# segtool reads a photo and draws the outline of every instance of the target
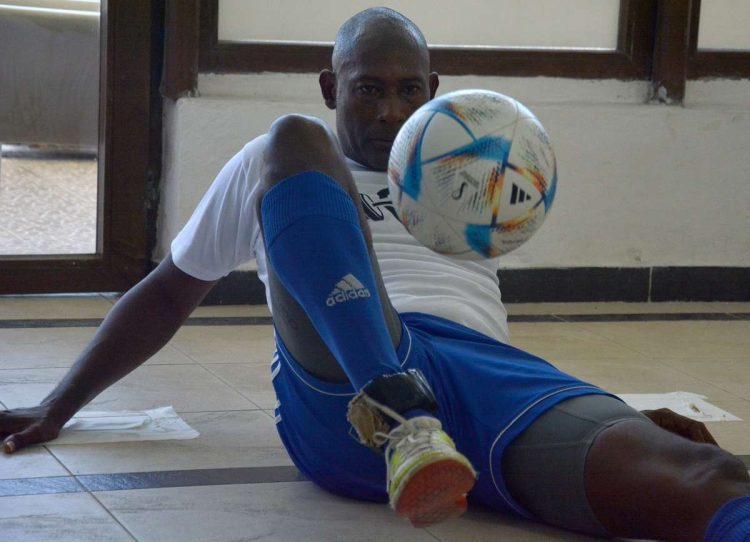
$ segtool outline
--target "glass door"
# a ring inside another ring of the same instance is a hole
[[[163,9],[157,0],[122,3],[103,0],[0,0],[0,228],[0,294],[100,291],[120,291],[129,287],[147,272],[146,232],[150,218],[146,190],[158,182],[160,155],[160,104],[158,89],[161,61]]]
[[[3,44],[2,60],[4,75],[0,80],[0,247],[0,256],[29,256],[95,254],[97,250],[97,161],[99,114],[100,9],[99,0],[3,0],[0,4],[0,34]]]

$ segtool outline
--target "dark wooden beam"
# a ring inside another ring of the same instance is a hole
[[[200,0],[167,0],[165,7],[165,38],[164,67],[161,85],[161,91],[164,96],[174,100],[184,96],[196,95],[197,85],[200,31]]]
[[[658,0],[655,42],[652,79],[652,100],[667,104],[682,104],[685,96],[685,92],[690,35],[691,0]]]

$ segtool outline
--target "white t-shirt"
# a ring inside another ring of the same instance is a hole
[[[391,303],[398,312],[421,312],[446,318],[504,342],[508,342],[507,314],[501,300],[497,276],[498,260],[466,261],[442,256],[424,247],[409,234],[397,218],[389,195],[386,173],[368,169],[350,160],[349,166],[361,195],[372,233],[374,248]],[[266,136],[260,136],[249,143],[224,166],[183,229],[172,242],[171,249],[174,262],[182,271],[201,280],[212,281],[225,276],[241,264],[256,258],[259,277],[266,286],[266,296],[270,303],[267,275],[266,255],[256,213],[258,182]]]

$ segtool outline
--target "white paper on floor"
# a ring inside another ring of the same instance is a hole
[[[686,417],[703,422],[730,421],[742,421],[740,418],[720,408],[705,401],[705,396],[683,391],[678,391],[664,394],[623,394],[617,395],[630,406],[638,410],[653,410],[661,408],[667,408]]]
[[[110,412],[82,411],[65,424],[58,438],[51,444],[70,444],[101,443],[154,440],[189,439],[198,437],[199,433],[188,425],[174,410],[172,406],[137,412],[129,411]]]

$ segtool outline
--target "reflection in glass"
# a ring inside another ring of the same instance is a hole
[[[99,86],[99,0],[0,0],[0,41],[2,45],[0,87],[0,255],[88,254],[97,252],[97,165]]]

